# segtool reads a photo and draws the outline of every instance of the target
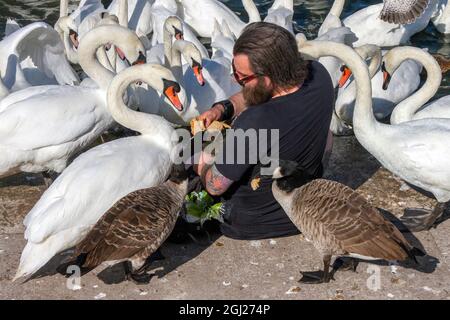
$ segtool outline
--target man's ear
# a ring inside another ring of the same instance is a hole
[[[263,76],[264,78],[265,83],[266,87],[272,88],[273,85],[271,79],[267,76]]]

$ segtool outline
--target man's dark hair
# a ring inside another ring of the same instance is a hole
[[[248,25],[237,40],[234,46],[233,55],[244,54],[248,56],[253,72],[269,77],[276,88],[290,88],[303,83],[308,75],[308,68],[307,64],[298,51],[298,47],[295,38],[290,32],[283,28],[272,23],[260,22],[256,22]]]

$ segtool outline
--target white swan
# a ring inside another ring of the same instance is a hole
[[[128,85],[141,79],[159,91],[166,92],[172,102],[179,106],[179,100],[176,93],[179,87],[170,71],[161,66],[148,64],[128,68],[114,78],[108,91],[108,107],[115,120],[124,126],[141,133],[140,136],[119,139],[96,147],[78,157],[56,180],[27,215],[24,221],[26,228],[25,237],[28,241],[22,253],[15,279],[28,276],[36,272],[55,255],[75,245],[84,238],[101,216],[121,198],[133,191],[158,185],[165,181],[170,171],[172,163],[171,153],[177,141],[174,128],[161,117],[132,111],[122,102],[122,97]]]
[[[398,104],[391,115],[391,124],[397,124],[413,120],[432,118],[450,118],[450,94],[430,103],[426,104],[431,98],[433,98],[439,89],[442,77],[441,70],[435,59],[428,53],[420,49],[412,47],[399,47],[390,50],[384,57],[384,68],[385,80],[384,87],[396,89],[391,79],[396,75],[399,69],[399,65],[406,59],[414,60],[423,65],[427,72],[427,79],[423,86],[416,92],[407,99]]]
[[[3,83],[10,92],[16,91],[33,86],[49,84],[77,84],[79,80],[76,74],[71,67],[64,54],[64,48],[57,32],[47,24],[42,22],[36,22],[19,29],[3,39],[0,43],[0,73]]]
[[[183,33],[183,26],[178,17],[173,16],[166,19],[164,30],[164,46],[152,48],[147,54],[150,62],[161,63],[170,68],[174,73],[177,80],[185,90],[187,99],[184,110],[175,110],[167,106],[165,102],[160,100],[153,90],[139,93],[139,106],[141,111],[152,113],[157,113],[163,116],[171,122],[182,125],[189,124],[190,120],[210,108],[213,103],[225,99],[241,90],[240,86],[231,78],[230,63],[227,67],[216,61],[201,58],[198,48],[188,41],[180,40]],[[189,64],[183,64],[182,56]],[[154,52],[158,48],[158,55]],[[163,53],[159,51],[163,49]]]
[[[341,1],[335,1],[326,17],[320,26],[316,40],[331,41],[345,44],[351,46],[358,40],[353,32],[348,28],[343,26],[340,16],[344,6],[345,2]],[[333,87],[336,87],[341,76],[341,70],[342,62],[338,59],[334,57],[321,57],[318,61],[326,68],[333,82]],[[333,119],[335,116],[333,113]]]
[[[243,29],[247,24],[240,19],[235,13],[224,4],[217,0],[205,0],[201,1],[195,0],[179,0],[182,6],[181,7],[180,17],[201,37],[211,38],[212,32],[214,28],[215,19],[220,19],[226,22],[235,36],[238,37]],[[248,14],[250,23],[251,22],[261,21],[260,14],[253,1],[254,0],[242,0],[243,5]]]
[[[433,15],[432,21],[438,31],[445,34],[449,34],[450,32],[450,2],[447,0],[439,0],[437,11],[436,11],[434,17]]]
[[[437,0],[430,0],[430,4],[422,15],[413,23],[405,25],[398,25],[389,23],[384,21],[379,18],[383,7],[383,3],[369,6],[358,11],[343,20],[343,24],[354,32],[358,39],[358,41],[353,45],[358,46],[366,44],[374,44],[381,47],[390,46],[394,46],[406,43],[412,35],[421,31],[426,28],[432,16],[436,9]],[[341,2],[345,3],[345,0],[334,0]]]
[[[179,9],[177,4],[175,0],[156,0],[153,5],[152,8],[153,35],[151,40],[152,48],[153,50],[157,49],[153,47],[159,47],[159,52],[163,52],[163,45],[165,41],[164,36],[165,31],[165,26],[167,19],[174,16],[178,17]],[[210,58],[207,50],[204,46],[198,39],[195,33],[190,26],[179,18],[181,22],[182,27],[178,29],[183,31],[183,38],[188,41],[193,43],[200,51],[202,58]]]
[[[194,66],[182,65],[181,56],[182,53],[188,57],[195,57],[195,46],[186,41],[180,40],[176,40],[171,48],[172,56],[170,61],[170,65],[181,85],[185,90],[187,98],[186,106],[183,112],[172,112],[171,108],[162,107],[160,114],[170,121],[182,125],[189,124],[190,121],[210,108],[214,103],[228,98],[241,90],[241,88],[231,76],[231,67],[226,67],[220,63],[207,59],[202,59],[200,65]],[[200,67],[202,78],[199,79],[199,72],[192,72]],[[202,79],[204,85],[200,86]]]
[[[286,29],[292,33],[294,33],[293,26],[294,4],[294,0],[275,0],[271,7],[268,11],[267,15],[264,20],[264,22],[274,23]]]
[[[450,169],[448,165],[450,152],[450,119],[425,119],[407,122],[396,125],[388,125],[378,122],[373,114],[372,103],[371,85],[368,70],[363,60],[354,50],[344,45],[328,42],[315,41],[308,43],[299,43],[300,50],[303,54],[315,58],[326,55],[338,56],[352,71],[356,82],[357,92],[353,122],[354,133],[359,142],[388,170],[410,183],[432,193],[438,199],[438,204],[430,215],[429,211],[424,215],[412,214],[408,209],[402,219],[412,231],[417,231],[430,228],[443,212],[445,205],[450,199]]]
[[[420,81],[420,75],[422,68],[420,64],[412,60],[405,60],[398,67],[397,71],[391,79],[392,85],[387,88],[383,88],[383,83],[384,79],[383,72],[380,68],[382,61],[382,52],[378,46],[370,45],[364,45],[364,46],[356,48],[357,52],[365,59],[372,59],[369,68],[369,72],[371,76],[373,109],[375,117],[379,120],[383,120],[389,116],[396,105],[408,97],[419,87]],[[356,92],[356,86],[353,80],[348,85],[343,88],[339,89],[335,107],[335,111],[339,118],[343,122],[342,126],[348,126],[352,124]]]
[[[211,60],[218,62],[226,66],[230,67],[232,62],[233,56],[233,50],[235,42],[235,39],[228,25],[224,20],[219,23],[216,19],[215,23],[214,28],[211,39],[211,45],[212,53]]]
[[[41,172],[49,170],[60,172],[66,167],[69,158],[89,145],[114,122],[106,107],[106,91],[113,78],[113,73],[102,66],[95,58],[95,53],[100,46],[110,43],[121,47],[130,61],[137,61],[143,57],[143,46],[133,31],[117,26],[101,26],[88,33],[79,48],[80,62],[82,67],[92,79],[96,82],[97,86],[43,86],[31,87],[11,94],[0,102],[0,154],[0,176],[10,175],[18,171],[33,172]]]
[[[128,20],[128,27],[136,32],[137,35],[143,40],[142,38],[148,35],[153,31],[152,14],[152,6],[154,2],[153,0],[126,0],[127,4],[127,11],[126,9]],[[122,4],[121,2],[125,0],[114,0],[107,9],[110,14],[114,14],[120,18],[120,13]],[[143,43],[146,45],[148,43]]]

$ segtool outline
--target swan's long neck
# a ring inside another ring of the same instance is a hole
[[[355,48],[355,50],[364,60],[369,59],[370,59],[369,68],[368,66],[370,78],[373,78],[375,75],[379,70],[382,60],[382,55],[380,47],[371,44],[367,44],[362,46]]]
[[[165,66],[170,68],[172,64],[172,36],[168,30],[165,30],[168,28],[164,28],[163,36],[164,52],[165,60],[164,64]]]
[[[106,90],[115,74],[103,66],[96,58],[97,49],[101,46],[105,45],[110,42],[114,37],[114,44],[121,43],[121,39],[129,34],[124,35],[121,30],[99,27],[87,33],[80,45],[78,50],[78,54],[81,66],[88,76],[96,82],[102,89]],[[111,28],[113,26],[107,26]]]
[[[104,46],[101,46],[101,47],[97,49],[97,53],[96,55],[99,62],[110,71],[115,73],[115,63],[113,67],[113,65],[109,58]],[[116,49],[112,47],[111,48],[110,50]]]
[[[172,45],[172,50],[171,54],[172,58],[171,63],[171,70],[173,73],[178,82],[180,82],[183,77],[182,58],[182,54],[192,48],[189,45],[190,43],[186,41],[182,40],[176,40]]]
[[[145,70],[141,68],[139,69],[133,67],[125,70],[118,74],[112,81],[107,94],[108,107],[113,118],[120,124],[132,130],[139,132],[144,135],[156,135],[160,136],[162,135],[166,138],[171,138],[170,136],[174,131],[173,127],[163,118],[159,116],[135,111],[128,108],[123,101],[123,96],[129,85],[139,80],[144,80],[151,87],[157,90],[157,82],[160,81],[158,72],[134,71],[137,70]]]
[[[329,12],[329,14],[333,14],[335,16],[339,18],[341,15],[343,11],[345,4],[345,0],[335,0]]]
[[[118,11],[119,25],[123,26],[128,28],[128,0],[119,0],[119,9]]]
[[[69,0],[61,0],[60,3],[60,17],[64,17],[68,15],[68,8]]]
[[[249,17],[249,23],[254,22],[259,22],[261,21],[261,17],[259,11],[256,6],[253,0],[242,0],[242,2],[243,6]]]
[[[419,48],[406,47],[402,47],[397,54],[401,62],[407,59],[412,59],[423,65],[427,72],[427,78],[425,84],[415,93],[398,104],[395,108],[391,116],[391,124],[397,124],[412,120],[415,112],[419,109],[433,97],[439,89],[442,78],[441,70],[438,63],[431,55]]]
[[[74,64],[78,64],[79,62],[78,50],[77,52],[73,47],[69,34],[65,32],[62,32],[62,38],[67,57],[70,62]]]
[[[316,59],[322,56],[332,56],[340,59],[351,69],[355,79],[356,91],[356,96],[353,120],[353,127],[355,135],[363,146],[370,152],[378,153],[373,143],[382,124],[377,122],[373,113],[372,102],[372,92],[371,83],[368,70],[364,60],[351,48],[345,45],[338,43],[326,41],[309,41],[304,44],[299,46],[301,53],[305,55]]]

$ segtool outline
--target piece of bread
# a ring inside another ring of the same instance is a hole
[[[209,131],[221,131],[225,129],[231,128],[230,126],[223,122],[215,121],[211,123],[206,130]]]
[[[223,122],[217,121],[213,121],[208,128],[205,128],[204,122],[200,120],[194,119],[190,120],[191,132],[194,135],[199,132],[205,131],[205,130],[210,132],[213,131],[221,131],[225,129],[231,128],[230,126]]]
[[[206,129],[204,125],[204,122],[195,118],[190,121],[191,131],[192,135],[194,135],[198,133],[199,132],[205,131]]]

